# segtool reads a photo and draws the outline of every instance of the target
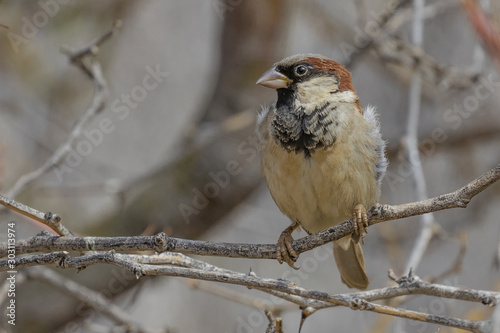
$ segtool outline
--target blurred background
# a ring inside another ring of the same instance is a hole
[[[299,52],[320,53],[348,66],[363,106],[375,105],[379,111],[382,134],[388,143],[389,170],[383,184],[381,203],[398,204],[417,200],[416,184],[406,148],[410,80],[415,68],[421,73],[422,89],[418,133],[420,153],[428,197],[456,190],[500,163],[500,78],[497,72],[499,0],[477,2],[452,0],[426,1],[422,48],[412,46],[413,1],[231,0],[189,1],[87,1],[49,0],[33,1],[3,0],[0,4],[0,193],[7,194],[21,176],[38,168],[65,142],[76,121],[87,111],[93,98],[93,84],[60,51],[61,46],[79,48],[106,32],[117,19],[124,23],[117,34],[101,46],[98,55],[109,90],[106,108],[85,124],[83,134],[75,140],[73,149],[58,165],[16,193],[16,199],[39,210],[57,212],[70,230],[79,235],[111,236],[153,234],[160,231],[181,238],[248,243],[275,243],[289,221],[279,212],[262,180],[253,124],[261,105],[274,102],[276,92],[254,84],[258,77],[276,61]],[[262,310],[263,303],[283,317],[285,332],[297,332],[301,316],[299,307],[247,288],[166,277],[145,277],[138,281],[129,274],[112,266],[96,265],[82,271],[54,269],[56,273],[101,292],[129,313],[131,320],[151,329],[173,332],[264,332],[268,322]],[[499,238],[500,186],[494,185],[476,197],[467,209],[448,210],[435,214],[434,234],[414,274],[445,284],[485,290],[499,290],[498,255]],[[14,328],[2,317],[3,332],[112,332],[113,322],[57,288],[32,278],[17,286],[18,319]],[[218,266],[243,272],[254,271],[258,276],[289,279],[306,288],[334,293],[347,293],[334,263],[330,244],[300,255],[298,272],[270,260],[248,260],[208,257],[198,258]],[[387,269],[403,275],[421,228],[420,217],[378,224],[370,228],[364,246],[371,289],[391,285]],[[306,320],[301,332],[437,332],[438,326],[341,308],[321,309]],[[492,310],[483,306],[417,295],[395,305],[414,310],[476,320],[489,319]],[[44,227],[2,208],[0,218],[2,241],[9,221],[16,221],[18,239],[32,237]],[[478,8],[489,16],[486,22],[473,13]],[[475,32],[474,23],[482,24],[482,35]],[[250,297],[248,302],[241,301],[241,294]],[[443,326],[439,332],[455,332]]]

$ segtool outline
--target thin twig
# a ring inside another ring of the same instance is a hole
[[[48,226],[54,230],[58,234],[62,236],[73,236],[73,234],[61,223],[61,219],[59,215],[48,212],[44,213],[37,210],[14,200],[0,195],[0,204],[23,215],[42,223]]]
[[[410,86],[409,99],[409,111],[407,127],[406,147],[410,164],[412,169],[412,174],[415,181],[417,200],[424,200],[427,196],[426,182],[423,170],[418,147],[418,125],[420,117],[421,101],[421,73],[418,67],[412,74]],[[421,215],[421,228],[418,236],[411,253],[404,272],[408,273],[412,268],[416,270],[433,235],[433,227],[436,223],[433,214]],[[423,43],[423,9],[425,5],[425,0],[415,0],[413,6],[415,14],[413,19],[412,34],[412,41],[415,47],[421,48]]]
[[[106,80],[104,79],[99,62],[92,61],[88,65],[83,59],[88,55],[95,55],[99,45],[111,37],[117,30],[120,25],[119,23],[115,23],[110,31],[101,36],[85,47],[74,50],[63,50],[69,57],[72,63],[76,64],[80,68],[87,74],[94,84],[94,96],[91,105],[82,116],[78,119],[70,133],[63,144],[59,146],[53,154],[47,160],[44,164],[37,169],[20,177],[13,186],[4,195],[9,198],[14,198],[30,184],[59,164],[62,160],[71,150],[76,140],[82,133],[84,126],[105,108],[105,101],[108,93]]]
[[[117,20],[112,24],[112,28],[107,32],[91,41],[88,45],[77,49],[73,49],[68,46],[61,46],[61,52],[68,55],[71,61],[79,61],[85,56],[90,55],[94,56],[98,54],[98,49],[101,45],[112,37],[117,33],[119,28],[123,25],[121,20]]]
[[[264,312],[269,321],[269,324],[266,330],[266,333],[283,333],[282,318],[280,317],[274,317],[273,313],[269,310],[265,310]]]

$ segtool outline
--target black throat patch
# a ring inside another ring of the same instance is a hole
[[[278,103],[274,119],[272,123],[273,131],[273,135],[276,141],[288,151],[303,152],[306,156],[310,156],[316,149],[328,146],[335,142],[334,129],[338,124],[335,115],[336,111],[336,107],[332,106],[330,102],[326,102],[314,109],[310,114],[306,114],[303,107],[294,108],[286,103]]]

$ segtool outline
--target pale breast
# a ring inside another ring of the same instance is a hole
[[[272,139],[268,141],[264,148],[262,160],[262,167],[264,175],[272,196],[281,211],[291,219],[298,222],[306,231],[313,233],[337,224],[351,217],[354,207],[359,204],[369,207],[377,201],[380,194],[380,190],[376,180],[376,166],[378,159],[375,144],[368,134],[370,124],[365,122],[361,115],[360,122],[351,133],[343,133],[333,145],[327,148],[315,150],[308,158],[301,152],[287,151]]]

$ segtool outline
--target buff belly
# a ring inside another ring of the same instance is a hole
[[[367,142],[350,142],[346,144],[335,144],[328,148],[319,148],[308,157],[302,152],[287,151],[277,144],[274,140],[270,140],[263,153],[262,166],[266,181],[272,196],[277,205],[284,214],[297,223],[309,233],[315,233],[337,224],[352,217],[353,210],[356,205],[361,204],[368,208],[376,202],[380,193],[375,177],[375,166],[378,158],[373,148],[373,154],[364,154],[355,149],[361,144],[362,148]],[[346,149],[337,147],[348,147]]]

